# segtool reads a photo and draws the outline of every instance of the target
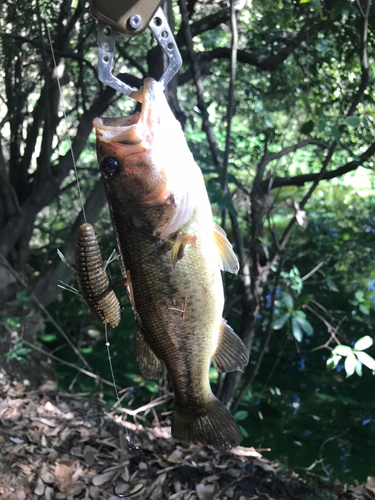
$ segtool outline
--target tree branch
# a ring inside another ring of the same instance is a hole
[[[287,186],[301,186],[308,182],[315,182],[319,177],[319,180],[328,180],[339,177],[347,173],[356,169],[371,158],[375,153],[375,142],[361,155],[360,155],[358,160],[353,160],[332,171],[325,171],[322,176],[318,173],[303,174],[291,177],[278,177],[272,178],[272,189]],[[266,190],[271,181],[268,180],[263,180],[261,183],[262,188]]]
[[[241,63],[246,63],[266,71],[275,71],[301,44],[312,36],[330,26],[336,19],[331,19],[321,20],[315,17],[312,23],[310,22],[305,24],[297,35],[291,40],[276,54],[265,57],[263,52],[259,54],[259,49],[254,51],[238,50],[237,55],[237,61]],[[201,65],[206,64],[215,59],[231,59],[231,48],[221,47],[209,51],[199,52],[197,55],[197,60]]]
[[[362,26],[360,54],[361,74],[361,83],[353,98],[352,103],[345,116],[350,116],[355,112],[358,105],[360,103],[369,82],[369,72],[367,52],[368,28],[368,20],[371,3],[371,0],[367,0],[365,16],[362,16],[363,21]],[[299,205],[302,210],[311,197],[316,188],[320,182],[326,175],[328,166],[330,163],[337,146],[337,142],[334,142],[329,149],[320,171],[314,180],[312,185]],[[280,240],[280,247],[284,249],[296,220],[295,215],[289,223]],[[364,154],[368,154],[370,158],[374,151],[375,143],[373,143]],[[351,171],[360,166],[355,162],[350,162],[352,165]],[[342,124],[339,128],[340,134],[345,128],[345,124]]]
[[[190,24],[191,34],[192,38],[204,32],[215,28],[221,24],[227,22],[230,18],[230,8],[226,8],[216,13],[211,14],[195,22]],[[184,32],[184,28],[183,23],[175,38],[177,43],[180,48],[187,44]]]

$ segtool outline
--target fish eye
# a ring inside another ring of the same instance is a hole
[[[113,177],[119,170],[119,162],[113,157],[107,157],[102,160],[100,167],[101,166],[102,171],[106,177]]]

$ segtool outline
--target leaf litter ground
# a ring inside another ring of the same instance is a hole
[[[183,500],[346,500],[375,499],[375,481],[370,477],[366,486],[352,487],[338,482],[329,488],[309,484],[291,470],[280,472],[280,463],[268,461],[253,449],[240,447],[229,453],[223,453],[206,446],[181,444],[173,440],[170,435],[170,428],[160,425],[149,428],[123,421],[103,410],[103,401],[86,394],[74,394],[52,390],[53,384],[47,384],[37,390],[27,392],[23,384],[9,380],[5,371],[0,369],[0,499],[14,500],[55,499],[117,499],[113,488],[125,498]],[[139,447],[141,451],[128,450],[126,436],[128,430],[131,438],[131,445]]]

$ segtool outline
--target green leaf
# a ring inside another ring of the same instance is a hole
[[[55,334],[45,334],[41,337],[44,343],[45,342],[51,342],[56,340],[57,339],[57,335]]]
[[[241,425],[239,425],[239,427],[242,433],[245,438],[249,436],[249,434],[247,430]]]
[[[360,119],[356,116],[350,116],[346,118],[345,123],[350,126],[355,127],[357,127],[360,123]]]
[[[295,317],[296,322],[297,321],[304,332],[305,333],[309,336],[311,336],[312,335],[314,331],[313,327],[310,322],[305,319],[301,317]]]
[[[356,372],[358,376],[362,376],[362,364],[356,357],[355,362],[355,366],[354,364],[355,372]]]
[[[262,237],[258,237],[259,241],[261,242],[265,245],[270,248],[272,247],[272,245],[267,239]]]
[[[332,354],[335,354],[346,357],[347,356],[353,353],[353,351],[351,347],[350,346],[342,345],[338,345],[333,349]]]
[[[243,410],[236,412],[234,415],[234,417],[236,421],[240,421],[245,420],[248,416],[248,411]]]
[[[361,338],[355,343],[354,348],[355,350],[362,351],[368,348],[373,345],[373,339],[368,335]]]
[[[314,127],[314,123],[312,120],[308,120],[310,121],[304,123],[300,128],[300,132],[307,135],[311,133]]]
[[[357,350],[356,355],[360,361],[362,363],[371,370],[375,370],[375,359],[366,353],[364,352],[358,351]]]
[[[357,302],[362,302],[364,299],[364,292],[361,290],[357,290],[354,295],[355,295],[355,298],[359,301]]]
[[[349,354],[348,354],[345,361],[346,378],[350,377],[354,373],[355,369],[355,364],[356,366],[357,359],[353,352]]]
[[[301,328],[297,320],[300,319],[295,317],[293,318],[292,319],[292,329],[293,335],[298,342],[301,342],[303,337],[303,333]]]
[[[85,347],[80,349],[81,353],[84,354],[89,354],[93,352],[93,350],[94,350],[92,346],[88,347]]]
[[[294,306],[294,302],[292,296],[290,294],[286,293],[285,292],[283,299],[284,297],[284,302],[287,307],[288,308],[293,310]]]
[[[308,3],[312,0],[300,0],[300,4],[303,4]]]
[[[336,369],[337,366],[342,357],[343,356],[336,355],[332,355],[331,357],[327,359],[326,365],[328,370],[331,370]]]
[[[274,330],[278,330],[281,329],[289,318],[290,317],[290,313],[287,313],[285,314],[273,322],[272,327]]]
[[[368,315],[370,314],[370,311],[368,307],[367,307],[363,304],[359,304],[359,309],[363,314]]]
[[[341,134],[338,128],[334,127],[332,127],[331,132],[332,137],[337,141],[335,142],[339,142],[341,135]]]
[[[23,347],[24,348],[21,348],[16,351],[16,355],[19,356],[25,355],[31,352],[31,349]]]

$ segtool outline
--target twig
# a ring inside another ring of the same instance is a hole
[[[202,114],[202,121],[203,119],[202,127],[207,136],[213,161],[214,164],[218,171],[222,171],[222,164],[216,139],[210,124],[208,110],[204,100],[204,87],[200,67],[197,61],[193,46],[192,35],[189,23],[189,15],[185,0],[179,0],[179,4],[185,35],[186,44],[188,49],[188,53],[191,64],[193,76],[197,91],[198,107]]]
[[[252,476],[254,474],[250,473],[237,478],[229,483],[227,484],[217,492],[214,498],[215,500],[220,498],[221,495],[229,488],[235,484],[240,482],[248,477]]]
[[[111,387],[115,387],[113,383],[101,378],[101,377],[72,363],[63,360],[59,358],[37,346],[24,339],[23,338],[22,343],[29,346],[31,348],[58,362],[74,369],[86,375],[91,378],[95,379],[106,385]]]
[[[118,408],[118,411],[121,412],[128,414],[126,415],[134,416],[141,412],[146,411],[157,406],[161,405],[165,403],[172,398],[172,394],[168,392],[168,394],[162,396],[139,408],[135,410],[131,410],[123,408]]]
[[[67,342],[81,361],[91,372],[92,368],[75,345],[74,344],[66,333],[57,323],[51,315],[44,306],[35,295],[31,291],[30,296],[52,324],[59,332]],[[27,290],[27,284],[23,278],[19,274],[9,263],[2,253],[0,253],[0,259],[3,263],[9,270],[20,284]]]
[[[266,334],[256,363],[254,368],[250,375],[245,382],[235,403],[232,412],[233,410],[233,414],[237,409],[247,388],[254,380],[258,373],[259,369],[261,365],[270,340],[273,333],[273,329],[272,324],[273,319],[275,310],[275,305],[276,293],[278,286],[285,258],[286,256],[282,255],[278,266],[277,273],[275,278],[274,287],[272,291],[271,302],[271,307],[269,321]]]
[[[325,261],[322,261],[308,273],[304,276],[301,278],[303,282],[304,281],[310,277],[317,271],[325,264]]]
[[[349,429],[347,429],[347,430],[340,434],[329,438],[324,441],[321,446],[319,452],[319,460],[322,464],[322,467],[327,476],[331,476],[330,472],[327,469],[324,464],[324,460],[322,456],[323,449],[325,445],[329,442],[338,438],[344,435],[348,432]]]

